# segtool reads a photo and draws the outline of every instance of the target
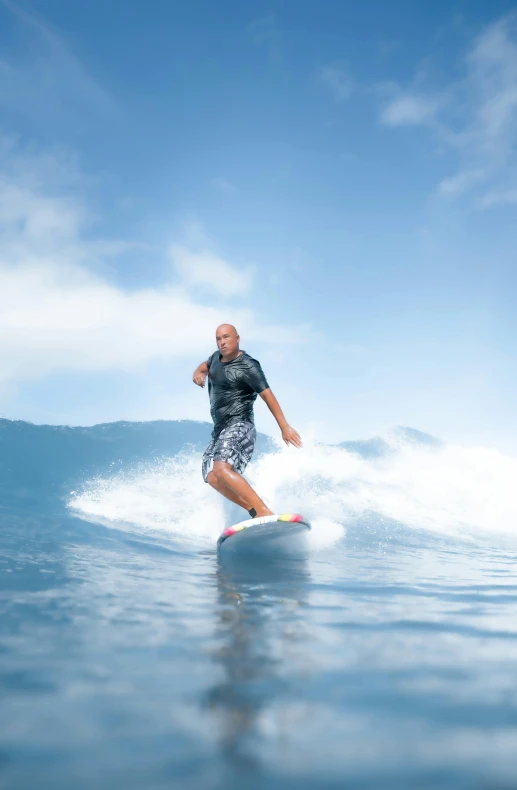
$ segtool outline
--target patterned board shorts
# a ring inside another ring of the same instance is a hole
[[[203,480],[207,482],[208,473],[212,470],[214,461],[220,460],[231,464],[236,472],[242,475],[250,460],[254,450],[256,438],[256,429],[252,423],[245,421],[233,422],[221,431],[219,435],[209,443],[203,455],[202,468]]]

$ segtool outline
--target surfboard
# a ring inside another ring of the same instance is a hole
[[[277,514],[253,518],[238,523],[225,529],[218,538],[217,545],[218,550],[226,552],[232,551],[261,551],[265,549],[269,552],[277,550],[282,552],[299,549],[311,528],[310,522],[299,514]]]

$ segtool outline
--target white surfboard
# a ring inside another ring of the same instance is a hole
[[[308,533],[312,529],[309,521],[299,514],[277,514],[245,520],[225,529],[221,534],[217,542],[217,547],[220,552],[249,552],[286,553],[300,550],[303,546]]]

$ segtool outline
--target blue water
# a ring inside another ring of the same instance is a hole
[[[277,509],[301,511],[314,520],[313,541],[304,554],[293,558],[234,558],[230,565],[219,563],[214,544],[221,527],[240,514],[226,509],[199,478],[199,452],[209,433],[208,425],[188,423],[117,424],[84,429],[33,426],[0,420],[0,786],[7,788],[89,788],[236,790],[345,788],[499,790],[517,787],[517,615],[515,461],[492,451],[448,447],[414,431],[333,448],[314,445],[299,454],[278,450],[263,437],[249,476]]]

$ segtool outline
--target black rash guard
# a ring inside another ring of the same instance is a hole
[[[259,362],[243,351],[239,356],[228,362],[222,362],[220,354],[218,350],[207,359],[208,373],[208,386],[211,414],[214,424],[213,436],[217,435],[230,423],[238,421],[247,421],[254,424],[253,408],[257,395],[269,387]]]

